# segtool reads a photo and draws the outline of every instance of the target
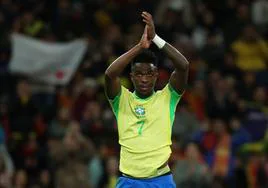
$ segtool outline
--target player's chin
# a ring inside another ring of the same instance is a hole
[[[139,88],[139,93],[143,95],[143,96],[147,96],[151,95],[152,91],[152,88]]]

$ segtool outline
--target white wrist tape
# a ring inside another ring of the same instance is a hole
[[[160,49],[163,48],[166,43],[166,41],[165,41],[156,34],[152,41],[154,42],[156,46]]]

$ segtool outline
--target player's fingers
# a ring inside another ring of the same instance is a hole
[[[147,22],[152,24],[152,20],[147,17],[143,17],[143,21],[144,20]]]
[[[150,15],[149,15],[146,13],[142,13],[142,16],[147,18],[150,19]]]
[[[143,12],[144,15],[150,19],[152,19],[152,15],[151,14],[147,12]]]
[[[144,20],[146,20],[147,23],[151,25],[153,24],[153,20],[151,19],[147,16],[142,16]]]
[[[145,11],[141,12],[147,15],[151,15],[149,12]]]
[[[143,10],[142,14],[146,14],[148,12],[144,11]]]
[[[151,22],[148,18],[144,17],[143,16],[143,20],[149,23],[150,22]]]
[[[143,19],[147,19],[146,18],[143,14],[142,17]]]
[[[150,18],[146,15],[142,15],[142,17],[148,20],[150,20]]]
[[[152,19],[152,15],[150,13],[146,13],[147,16],[151,19]]]
[[[142,14],[141,16],[146,19],[150,19],[149,18],[146,14]]]
[[[143,23],[144,22],[149,25],[150,25],[150,21],[149,21],[145,19],[143,19]]]

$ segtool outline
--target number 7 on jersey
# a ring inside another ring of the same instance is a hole
[[[136,123],[139,125],[138,130],[138,134],[141,135],[142,134],[142,130],[145,122],[145,120],[142,120]]]

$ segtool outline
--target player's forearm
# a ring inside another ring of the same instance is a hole
[[[155,33],[155,35],[152,41],[158,46],[158,48],[162,50],[172,61],[174,65],[176,70],[183,71],[187,71],[189,67],[189,63],[185,57],[174,47],[165,41],[157,35]]]
[[[106,70],[105,73],[108,77],[113,78],[120,76],[123,71],[128,64],[142,51],[142,48],[140,44],[137,44],[127,52],[122,55],[115,60]]]
[[[185,57],[174,47],[168,43],[166,43],[162,49],[165,54],[171,59],[174,65],[175,69],[185,71],[189,68],[189,63]]]

